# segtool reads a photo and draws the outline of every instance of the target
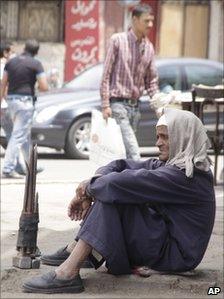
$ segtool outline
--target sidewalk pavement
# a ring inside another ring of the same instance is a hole
[[[221,293],[215,296],[218,298],[223,298],[223,185],[219,185],[215,187],[217,206],[215,225],[209,245],[201,264],[195,270],[184,275],[166,275],[152,271],[150,278],[141,278],[134,275],[128,275],[116,277],[106,273],[106,268],[102,267],[96,271],[92,269],[82,269],[81,273],[84,283],[86,291],[80,294],[62,294],[54,295],[32,294],[22,293],[21,288],[23,281],[32,276],[48,271],[53,268],[42,264],[40,269],[26,270],[17,269],[12,267],[12,257],[16,254],[15,247],[17,238],[18,220],[21,212],[24,187],[24,180],[2,180],[1,197],[1,270],[2,277],[1,298],[207,298],[208,287],[221,287]],[[37,190],[39,194],[40,202],[40,219],[38,237],[38,245],[42,253],[53,252],[73,239],[79,228],[79,223],[70,221],[66,215],[68,204],[75,193],[75,189],[79,182],[93,174],[96,167],[88,161],[80,160],[72,161],[74,167],[71,167],[71,160],[41,160],[41,164],[45,167],[46,171],[38,175],[37,184]]]

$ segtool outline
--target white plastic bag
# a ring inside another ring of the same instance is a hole
[[[99,166],[103,166],[116,159],[121,159],[126,158],[126,153],[123,141],[121,132],[120,127],[116,122],[116,120],[112,118],[108,118],[107,122],[103,117],[101,112],[97,110],[93,110],[92,113],[91,125],[90,144],[90,161],[94,162]]]

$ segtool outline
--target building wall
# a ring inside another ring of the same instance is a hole
[[[185,19],[183,41],[182,55],[187,57],[208,58],[208,41],[209,19],[209,5],[192,4],[185,6]]]
[[[216,60],[223,62],[224,58],[224,52],[223,48],[224,34],[223,35],[224,29],[224,2],[221,0],[215,1],[217,0],[213,0],[212,2],[211,0],[211,10],[210,21],[209,42],[209,48],[208,55],[209,59]]]
[[[170,4],[168,3],[161,6],[161,11],[159,39],[159,45],[158,56],[163,57],[177,57],[181,56],[182,52],[182,45],[183,27],[184,11],[182,6],[178,4]]]
[[[25,40],[29,38],[36,38],[40,43],[40,49],[37,57],[39,58],[43,65],[46,72],[50,71],[53,68],[58,68],[60,80],[62,83],[64,79],[64,69],[65,47],[63,40],[63,26],[64,22],[63,17],[64,12],[63,1],[59,0],[29,1],[18,0],[16,1],[1,1],[1,13],[0,17],[1,25],[1,40],[8,40],[13,42],[15,51],[18,54],[23,51]]]
[[[0,13],[1,35],[1,39],[17,39],[18,37],[18,24],[19,6],[19,2],[17,1],[0,1]]]
[[[58,42],[63,41],[63,31],[64,9],[64,1],[60,0],[46,0],[42,1],[38,0],[34,1],[31,0],[27,1],[22,0],[18,1],[1,1],[1,39],[19,40],[23,40],[34,37],[38,40],[42,42]]]
[[[209,1],[163,1],[161,7],[159,42],[158,56],[163,57],[179,57],[184,56],[191,57],[208,58],[208,42],[209,20],[209,15],[210,5]]]

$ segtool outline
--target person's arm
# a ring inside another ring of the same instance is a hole
[[[131,170],[127,169],[119,173],[115,172],[105,175],[90,183],[88,190],[89,194],[96,200],[109,204],[139,204],[139,205],[148,203],[151,204],[159,203],[172,204],[195,204],[195,197],[206,196],[206,194],[197,195],[193,186],[185,176],[185,175],[181,170],[164,167],[162,167],[155,170],[145,170],[147,169]]]
[[[136,161],[129,159],[118,159],[120,160],[115,160],[104,166],[103,166],[96,170],[95,175],[91,177],[86,185],[85,191],[88,196],[92,197],[90,189],[93,182],[94,182],[99,178],[108,174],[116,172],[118,173],[124,171],[125,169],[134,170],[143,169],[152,170],[160,167],[164,165],[164,162],[161,161],[157,159],[149,159],[145,161]]]
[[[147,159],[149,160],[139,162],[131,160],[117,160],[113,161],[107,165],[98,169],[93,177],[80,183],[76,190],[76,196],[72,200],[68,208],[68,216],[73,220],[80,220],[84,218],[90,207],[92,202],[94,199],[90,193],[89,194],[89,189],[94,182],[103,176],[113,172],[120,172],[126,169],[139,169],[143,168],[148,169],[154,169],[159,167],[164,163],[156,159]]]
[[[131,159],[118,159],[120,160],[115,160],[106,165],[101,167],[98,169],[97,170],[95,174],[99,174],[104,175],[108,174],[112,172],[120,172],[126,169],[138,170],[139,169],[145,169],[150,170],[155,169],[165,164],[161,161],[157,159],[148,159],[144,161],[135,161]]]
[[[93,200],[86,192],[86,186],[88,185],[89,181],[90,180],[86,180],[82,182],[81,182],[77,188],[75,197],[72,199],[68,207],[68,216],[69,216],[71,220],[79,220],[84,219],[84,218],[88,211],[91,206]]]
[[[148,94],[150,98],[156,93],[159,92],[158,81],[158,74],[157,69],[155,65],[155,56],[153,47],[151,44],[151,61],[147,69],[145,79],[145,89],[146,89]]]
[[[109,42],[108,50],[107,51],[106,58],[104,64],[104,69],[101,84],[100,89],[100,93],[102,101],[102,105],[103,115],[105,111],[107,111],[112,112],[107,108],[110,108],[109,98],[110,94],[110,80],[111,74],[113,70],[113,65],[116,57],[117,49],[117,42],[115,37],[113,36],[112,36]]]
[[[36,77],[38,85],[38,90],[42,92],[47,91],[48,91],[49,87],[48,89],[48,84],[46,75],[44,71],[44,69],[40,61],[36,60]]]
[[[45,74],[44,73],[40,73],[42,74],[37,75],[38,89],[40,91],[48,91],[49,88],[48,87],[47,79]]]
[[[1,100],[5,97],[7,89],[8,81],[8,73],[5,71],[4,71],[2,80],[1,81],[1,87],[0,100],[3,101]]]

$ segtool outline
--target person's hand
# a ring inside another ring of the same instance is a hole
[[[83,217],[80,219],[84,219],[92,204],[92,199],[87,199],[83,201],[82,204],[82,213],[81,217]]]
[[[83,201],[84,199],[88,199],[92,198],[90,197],[86,194],[86,189],[88,185],[90,180],[85,180],[81,182],[78,186],[76,190],[76,197],[81,199]]]
[[[92,199],[88,199],[82,200],[79,198],[78,198],[75,196],[71,201],[68,207],[68,215],[71,220],[79,221],[80,220],[84,219],[88,211],[91,206],[92,202]]]
[[[80,198],[78,198],[75,196],[71,201],[68,207],[68,218],[69,216],[71,220],[75,220],[75,221],[79,220],[80,217],[81,219],[82,211],[82,203]]]
[[[103,118],[106,120],[110,117],[112,116],[112,111],[110,107],[107,107],[102,109]]]
[[[73,198],[68,207],[68,216],[69,216],[71,220],[76,220],[74,221],[80,220],[84,218],[87,212],[90,207],[92,202],[92,198],[87,195],[86,192],[86,187],[88,186],[89,182],[89,180],[84,180],[86,181],[81,182],[77,188],[76,191],[76,196]]]

